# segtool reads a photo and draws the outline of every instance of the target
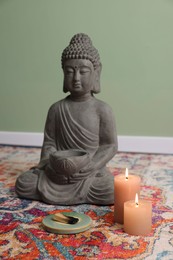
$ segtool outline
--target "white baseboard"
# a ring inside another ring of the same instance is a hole
[[[14,145],[25,146],[34,146],[38,147],[42,146],[43,140],[43,135],[42,133],[24,132],[14,132],[0,131],[0,144]]]
[[[173,137],[158,137],[140,136],[119,136],[118,139],[119,147],[119,151],[132,152],[150,153],[169,154],[173,154]]]
[[[150,153],[171,154],[173,154],[173,137],[159,137],[137,136],[118,136],[118,143],[119,149],[117,149],[121,152],[129,152]],[[12,132],[0,131],[0,144],[14,145],[25,146],[34,146],[38,147],[42,146],[43,138],[43,133],[20,132]]]

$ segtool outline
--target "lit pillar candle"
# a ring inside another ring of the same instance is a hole
[[[134,200],[128,201],[124,203],[124,231],[129,234],[132,235],[146,235],[150,233],[151,232],[152,222],[152,203],[149,201],[140,199],[138,203],[138,197],[136,193],[136,199]]]
[[[115,195],[114,202],[114,218],[116,223],[118,223],[123,224],[124,218],[124,202],[131,200],[135,198],[135,194],[140,192],[140,184],[141,180],[139,176],[128,174],[128,169],[126,168],[125,174],[122,174],[115,176],[114,181],[114,197]]]

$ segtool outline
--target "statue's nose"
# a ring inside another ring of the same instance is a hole
[[[74,77],[74,81],[80,81],[80,75],[79,70],[75,70]]]

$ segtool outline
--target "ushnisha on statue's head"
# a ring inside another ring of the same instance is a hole
[[[78,88],[80,84],[83,86],[83,91],[85,91],[84,89],[89,89],[91,94],[100,92],[100,75],[102,66],[100,61],[100,57],[98,52],[96,48],[92,44],[92,42],[88,35],[80,33],[73,36],[68,46],[64,50],[62,54],[61,61],[62,68],[64,72],[64,81],[63,90],[65,93],[69,91],[71,94],[74,89],[71,91],[71,85],[75,82],[76,94]]]

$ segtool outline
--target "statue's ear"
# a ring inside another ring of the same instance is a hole
[[[99,93],[100,91],[100,77],[102,68],[102,64],[100,63],[95,70],[95,81],[92,89],[92,93]]]
[[[100,77],[102,69],[102,64],[100,63],[96,69],[96,71],[100,79]]]
[[[66,93],[69,91],[65,83],[65,81],[63,81],[63,92]]]
[[[67,83],[65,81],[65,77],[64,66],[63,68],[63,74],[64,78],[63,83],[63,92],[66,93],[69,91],[68,88]]]

